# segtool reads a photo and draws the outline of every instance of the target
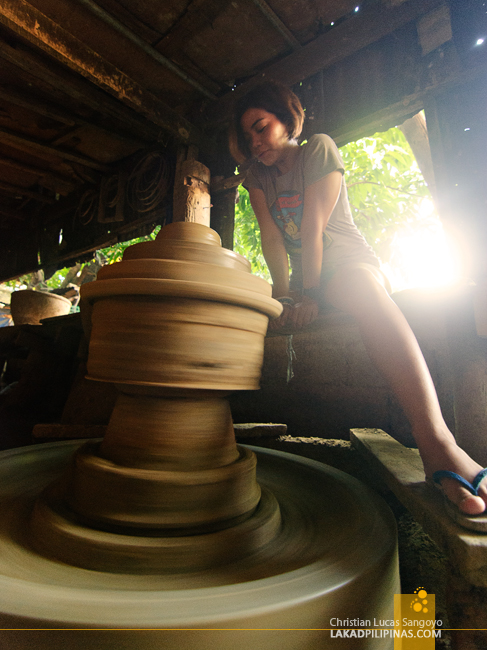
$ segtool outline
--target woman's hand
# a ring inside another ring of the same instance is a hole
[[[293,310],[289,318],[289,321],[295,329],[299,329],[311,323],[317,318],[319,311],[319,306],[316,300],[308,296],[304,295],[300,303],[296,304],[293,308]]]
[[[282,329],[291,323],[292,317],[293,312],[295,308],[292,304],[285,303],[283,306],[283,310],[280,316],[276,319],[269,321],[269,329],[273,331]]]

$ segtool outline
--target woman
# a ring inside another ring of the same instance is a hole
[[[342,160],[334,142],[327,135],[315,135],[301,147],[296,140],[302,129],[304,113],[298,98],[285,86],[270,82],[253,89],[236,104],[230,138],[230,149],[238,162],[253,161],[246,176],[251,204],[260,227],[263,252],[272,277],[274,297],[283,304],[283,314],[273,325],[274,329],[289,325],[299,328],[312,322],[326,303],[353,316],[359,326],[362,338],[371,359],[389,382],[410,423],[423,463],[426,476],[440,483],[458,521],[465,526],[487,526],[487,481],[482,480],[487,473],[457,445],[443,418],[432,380],[418,344],[403,314],[389,296],[387,281],[380,270],[378,260],[353,223],[347,197]],[[289,261],[293,272],[289,279]]]

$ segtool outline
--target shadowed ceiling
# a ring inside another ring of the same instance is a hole
[[[302,88],[303,101],[308,103],[308,124],[314,117],[313,99],[306,98],[306,88],[318,96],[317,74],[323,87],[329,74],[341,100],[351,106],[350,91],[354,91],[360,107],[360,95],[385,98],[362,114],[410,98],[433,81],[418,82],[418,58],[431,56],[418,36],[418,21],[423,21],[422,34],[436,52],[448,38],[444,2],[436,0],[246,0],[3,0],[0,9],[0,253],[0,274],[4,279],[42,264],[56,263],[90,251],[116,231],[116,239],[123,239],[160,220],[170,201],[171,171],[181,144],[197,147],[203,159],[217,156],[232,99],[260,80],[271,77],[292,86],[309,79],[314,80]],[[410,66],[414,74],[399,74],[394,52],[399,43]],[[153,174],[163,179],[155,192],[144,198],[144,180]],[[420,109],[420,101],[405,107],[403,114]],[[393,86],[380,88],[387,73]],[[58,237],[63,229],[65,251]],[[125,196],[123,205],[116,203],[122,192]],[[375,68],[375,81],[366,75]]]

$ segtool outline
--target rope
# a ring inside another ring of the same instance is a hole
[[[153,151],[143,157],[135,166],[128,179],[127,195],[127,199],[131,207],[138,212],[150,212],[156,209],[162,202],[167,194],[170,182],[170,172],[165,157],[161,152]]]

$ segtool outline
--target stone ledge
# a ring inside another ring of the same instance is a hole
[[[477,534],[461,527],[453,522],[446,511],[440,491],[425,482],[423,468],[418,450],[405,447],[381,430],[375,429],[351,429],[350,436],[352,445],[368,463],[372,471],[377,473],[423,528],[445,553],[458,571],[470,584],[480,587],[487,587],[487,534]]]

